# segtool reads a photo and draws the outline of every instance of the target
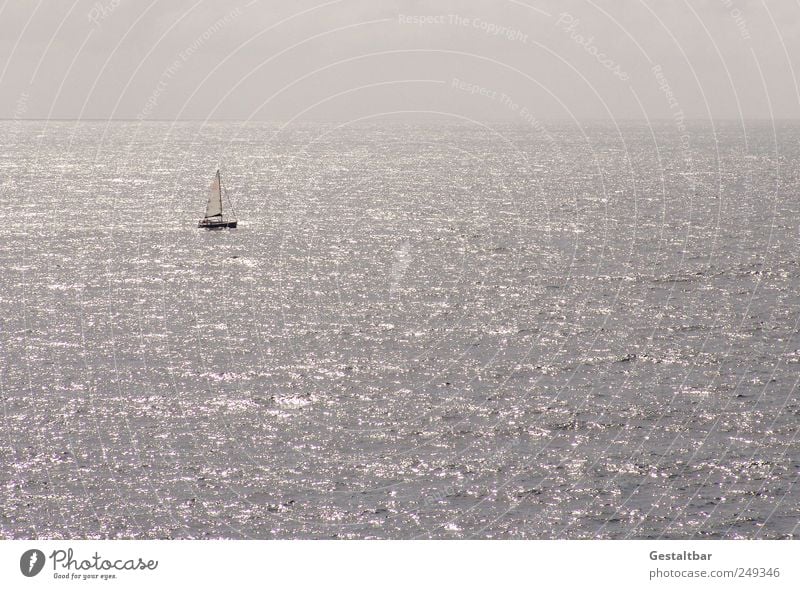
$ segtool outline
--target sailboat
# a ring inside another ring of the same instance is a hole
[[[204,218],[199,221],[198,228],[214,229],[233,228],[237,228],[237,220],[231,216],[227,217],[223,216],[222,201],[222,186],[220,172],[218,169],[211,185],[206,211]]]

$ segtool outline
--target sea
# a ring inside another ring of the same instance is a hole
[[[353,122],[153,121],[0,121],[0,202],[3,212],[0,265],[0,537],[8,539],[332,539],[785,539],[800,537],[800,331],[800,123],[784,121],[552,121],[536,124],[439,118],[373,118]],[[217,168],[227,195],[222,205],[240,221],[237,230],[198,230]]]

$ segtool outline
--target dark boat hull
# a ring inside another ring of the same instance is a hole
[[[237,221],[208,220],[204,219],[198,223],[198,228],[211,229],[223,229],[228,228],[232,229],[237,227]]]

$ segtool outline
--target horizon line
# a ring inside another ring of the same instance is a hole
[[[84,117],[78,118],[54,117],[0,117],[0,122],[47,122],[51,121],[60,122],[245,122],[259,122],[287,124],[287,120],[269,119],[213,118],[206,119],[200,118],[179,118],[175,119],[163,118],[129,118],[125,117],[117,118]],[[673,117],[655,117],[651,118],[639,117],[579,117],[575,118],[561,117],[538,118],[539,121],[566,121],[570,122],[595,121],[613,122],[617,121],[656,122],[675,122]],[[682,120],[695,122],[700,121],[757,121],[761,122],[776,121],[793,121],[800,122],[800,116],[796,117],[724,117],[686,117]],[[522,126],[530,126],[530,123],[514,118],[475,118],[474,122],[511,123],[515,122]],[[347,123],[353,119],[345,119],[331,118],[329,119],[310,119],[292,120],[291,123],[298,122],[331,123]],[[430,119],[453,120],[446,116],[427,116],[393,117],[390,112],[387,118],[405,118],[409,120],[421,119]]]

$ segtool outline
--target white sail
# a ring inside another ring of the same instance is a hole
[[[211,185],[207,207],[205,216],[206,218],[211,217],[220,216],[222,213],[221,186],[220,185],[220,176],[218,171]]]

